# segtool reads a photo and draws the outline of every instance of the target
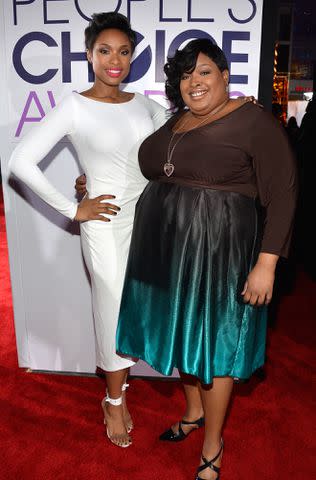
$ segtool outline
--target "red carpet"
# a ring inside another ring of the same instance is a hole
[[[0,433],[1,451],[0,480],[126,480],[193,480],[195,468],[198,464],[203,431],[193,433],[185,442],[173,445],[161,443],[157,440],[159,433],[180,416],[184,405],[179,382],[132,380],[129,395],[130,404],[136,426],[133,436],[134,444],[125,450],[112,446],[104,435],[100,402],[104,389],[102,380],[95,378],[27,373],[17,367],[3,210],[0,197],[0,319],[1,331],[0,346],[1,410]],[[270,331],[265,381],[254,376],[249,383],[236,386],[234,401],[226,423],[225,434],[225,450],[221,480],[308,480],[314,478],[312,449],[313,445],[312,426],[315,422],[315,405],[312,401],[312,377],[315,370],[315,356],[313,352],[316,311],[316,286],[303,274],[299,274],[293,294],[283,297],[278,314],[275,328]]]

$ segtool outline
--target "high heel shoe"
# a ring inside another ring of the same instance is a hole
[[[220,467],[215,466],[214,463],[221,455],[222,454],[224,445],[223,440],[221,440],[221,446],[219,451],[216,456],[212,459],[211,460],[207,460],[202,453],[202,459],[204,463],[204,465],[199,466],[197,470],[197,475],[195,480],[203,480],[199,475],[200,472],[208,468],[209,468],[218,474],[216,480],[220,480]]]
[[[179,423],[178,431],[174,432],[171,428],[161,434],[159,438],[160,440],[165,441],[177,442],[185,440],[185,439],[191,432],[196,430],[201,427],[205,425],[205,421],[203,416],[195,421],[190,422],[182,419]],[[182,425],[198,425],[187,433],[183,432]]]
[[[122,396],[116,399],[114,399],[110,398],[107,393],[107,396],[102,399],[101,404],[104,414],[104,425],[106,426],[106,430],[107,436],[111,442],[112,443],[117,446],[122,448],[126,448],[130,446],[132,442],[130,437],[126,431],[126,434],[111,435],[108,428],[107,423],[106,414],[107,416],[107,408],[106,404],[108,403],[113,406],[118,406],[122,405]]]
[[[130,419],[126,424],[127,433],[129,433],[133,430],[134,426],[132,419],[131,417]],[[122,386],[122,392],[125,392],[126,390],[129,386],[129,384],[128,383],[124,383]]]

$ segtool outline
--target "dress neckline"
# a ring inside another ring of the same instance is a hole
[[[129,100],[125,102],[119,102],[115,103],[111,102],[107,102],[87,97],[76,91],[72,92],[78,95],[82,98],[88,101],[101,104],[112,105],[121,105],[128,104],[134,101],[136,97],[136,92],[134,93],[132,98]]]
[[[178,120],[189,110],[185,110],[185,112],[181,112],[182,114],[183,115],[179,114],[175,120],[171,125],[169,123],[169,128],[175,136],[176,135],[180,135],[184,133],[187,133],[191,131],[197,131],[204,128],[212,125],[230,116],[236,112],[242,109],[247,105],[249,104],[253,104],[252,102],[248,101],[247,101],[236,108],[225,114],[213,121],[211,121],[200,126],[186,131],[174,132],[173,129]]]

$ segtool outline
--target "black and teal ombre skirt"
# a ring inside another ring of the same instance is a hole
[[[117,352],[142,359],[162,374],[170,375],[174,367],[185,373],[192,374],[208,385],[214,376],[229,376],[242,379],[247,378],[264,363],[266,330],[266,307],[254,307],[243,303],[241,292],[248,274],[257,258],[260,240],[255,200],[237,193],[161,182],[150,182],[138,201],[122,299],[117,334]]]

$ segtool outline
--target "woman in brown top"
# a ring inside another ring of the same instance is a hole
[[[122,299],[117,336],[117,351],[140,358],[162,373],[168,375],[177,367],[183,380],[187,406],[184,418],[161,436],[162,440],[178,441],[184,439],[189,432],[205,423],[205,437],[197,479],[218,479],[223,447],[222,428],[232,390],[234,378],[246,379],[264,363],[266,328],[266,309],[272,295],[275,268],[278,258],[288,254],[295,200],[295,170],[293,158],[285,134],[271,115],[252,103],[229,99],[228,90],[229,76],[226,58],[221,50],[207,39],[192,41],[169,60],[165,67],[167,96],[175,107],[176,113],[167,123],[143,142],[139,152],[140,168],[149,182],[138,202]],[[264,222],[257,214],[257,198],[265,210]]]

